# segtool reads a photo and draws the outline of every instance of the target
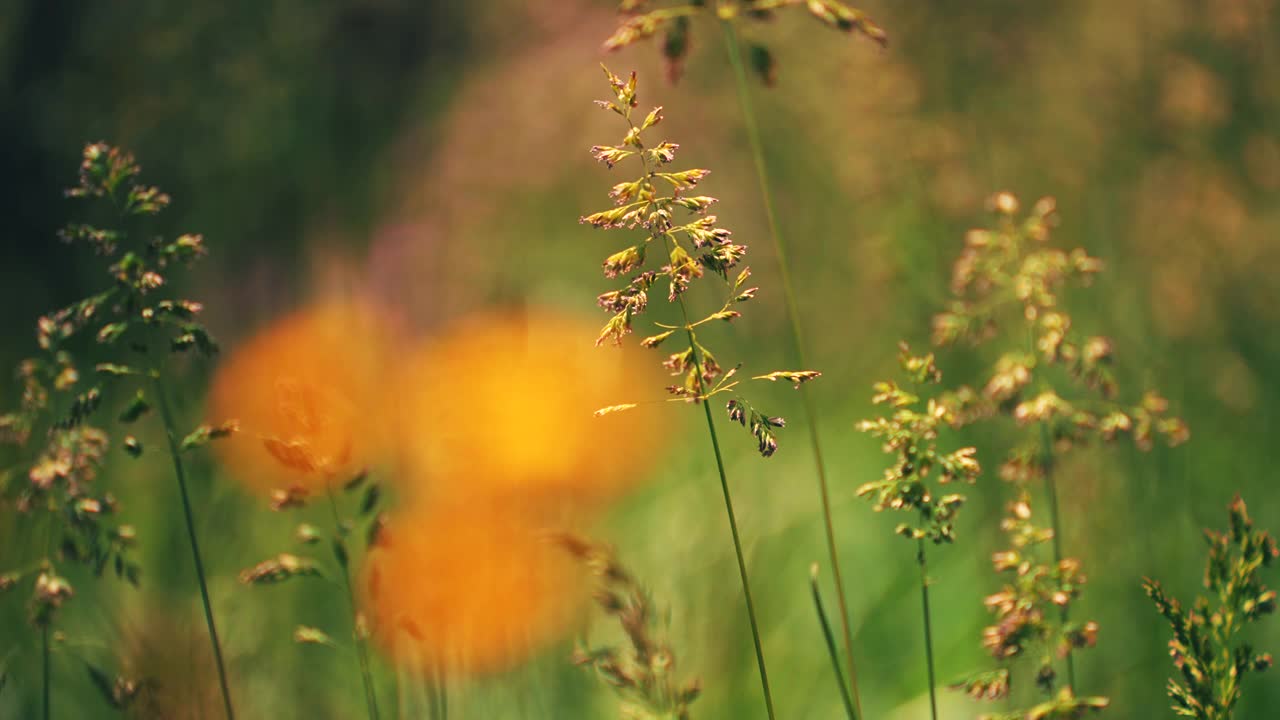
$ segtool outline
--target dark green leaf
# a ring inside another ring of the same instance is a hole
[[[361,505],[360,512],[361,515],[368,515],[377,507],[381,497],[381,489],[379,483],[370,484],[364,495]]]
[[[122,708],[115,694],[115,684],[112,678],[103,670],[93,665],[86,663],[86,668],[91,680],[108,704],[117,709]]]
[[[335,538],[332,543],[332,550],[335,558],[339,564],[345,571],[349,566],[349,556],[345,544],[341,539]]]
[[[343,487],[344,491],[351,492],[361,487],[366,481],[369,474],[367,468],[361,470],[351,479],[345,483]]]
[[[151,410],[151,406],[146,399],[142,390],[138,390],[134,397],[121,413],[118,418],[121,423],[133,423]]]
[[[764,45],[754,43],[749,46],[749,63],[753,71],[767,87],[773,87],[776,82],[776,61],[770,50]]]

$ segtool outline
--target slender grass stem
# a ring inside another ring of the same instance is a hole
[[[1039,424],[1042,456],[1041,463],[1043,471],[1052,531],[1052,545],[1055,567],[1059,567],[1063,558],[1058,502],[1054,472],[1054,459],[1051,434],[1047,423],[1043,421]],[[1068,683],[1074,693],[1077,690],[1073,655],[1070,648],[1067,648],[1065,659]],[[1065,605],[1061,607],[1061,619],[1064,625],[1069,622],[1069,608]]]
[[[50,720],[51,716],[51,659],[49,639],[49,625],[45,624],[41,631],[42,653],[42,720]]]
[[[447,677],[444,670],[440,670],[437,676],[437,684],[438,682],[437,692],[439,715],[440,720],[448,720],[448,694]]]
[[[749,620],[768,717],[773,720],[775,715],[758,624],[733,504],[709,403],[704,400],[702,404],[717,465],[727,515],[729,523]]]
[[[204,567],[197,537],[187,484],[176,427],[165,389],[158,372],[153,377],[156,394],[164,425],[177,483],[179,487],[186,527],[203,606],[205,620],[216,665],[225,713],[227,720],[234,720],[235,714],[226,675],[222,650],[211,606]]]
[[[743,591],[768,718],[775,720],[775,714],[755,608],[752,595],[729,485],[709,402],[703,395],[705,391],[703,383],[702,357],[691,325],[683,298],[679,297],[679,304],[692,353],[698,385],[699,404],[702,405],[717,467]]]
[[[1055,462],[1052,436],[1048,421],[1038,422],[1040,437],[1040,460],[1048,503],[1052,536],[1052,548],[1055,567],[1059,567],[1063,558],[1060,518],[1054,473]],[[1077,690],[1073,655],[1069,646],[1066,650],[1065,661],[1068,683],[1073,693]],[[1037,353],[1034,330],[1029,328],[1028,339],[1032,356]],[[1069,607],[1065,605],[1060,608],[1061,621],[1064,625],[1069,622]]]
[[[808,369],[803,331],[789,267],[788,250],[777,221],[761,138],[752,103],[737,32],[731,21],[724,20],[721,24],[736,83],[739,102],[748,136],[764,209],[781,277],[790,324],[793,353],[802,369]],[[846,664],[855,705],[861,716],[861,706],[852,647],[852,633],[850,628],[848,606],[843,584],[833,526],[830,497],[816,409],[808,387],[801,385],[800,390],[809,433],[811,449],[815,461],[827,547],[836,590]]]
[[[51,650],[49,640],[50,626],[53,618],[49,616],[41,628],[42,680],[42,720],[50,720],[51,714]],[[47,567],[52,553],[55,530],[55,519],[51,512],[48,516],[45,528],[44,556],[43,565]]]
[[[937,720],[938,716],[936,693],[936,684],[934,656],[932,638],[931,615],[928,588],[927,564],[925,540],[921,537],[918,541],[917,559],[920,569],[920,580],[927,666],[931,715],[932,720]]]
[[[348,565],[349,554],[344,537],[345,532],[331,484],[326,484],[327,495],[335,529],[335,543],[339,544],[342,557],[340,564],[352,625],[352,636],[363,684],[369,720],[379,720],[380,716],[377,701],[377,697],[368,658],[367,644],[360,630],[353,586]]]
[[[855,710],[840,664],[839,653],[833,633],[822,602],[818,579],[818,566],[815,562],[811,569],[811,590],[816,612],[818,617],[827,647],[834,672],[835,679],[839,688],[846,713],[849,720],[858,720],[858,716]]]

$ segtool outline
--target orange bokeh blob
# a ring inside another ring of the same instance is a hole
[[[429,507],[398,514],[389,520],[366,561],[362,577],[363,602],[372,625],[373,637],[394,662],[404,668],[426,672],[437,670],[475,674],[495,673],[510,669],[573,631],[590,595],[586,569],[557,543],[556,534],[563,523],[532,503],[503,501]]]
[[[299,311],[270,324],[232,352],[216,373],[209,398],[209,416],[216,421],[238,419],[241,432],[213,446],[233,477],[255,490],[264,492],[293,486],[316,490],[334,479],[342,480],[362,468],[380,461],[390,451],[386,445],[389,335],[373,309],[359,304],[327,304]]]
[[[589,322],[550,312],[510,312],[485,313],[463,321],[417,351],[404,365],[396,427],[406,466],[414,477],[435,478],[424,494],[450,497],[527,492],[558,492],[576,501],[611,499],[645,478],[662,450],[661,436],[675,417],[660,389],[667,383],[653,350],[593,346],[599,327]],[[628,410],[597,416],[593,412],[605,406],[650,400]]]

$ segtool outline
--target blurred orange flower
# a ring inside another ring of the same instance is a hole
[[[406,362],[398,387],[403,388],[396,427],[410,476],[440,478],[424,491],[434,497],[535,491],[559,492],[569,499],[598,501],[614,497],[645,478],[660,449],[660,434],[673,417],[661,400],[596,417],[596,409],[646,399],[649,389],[662,384],[656,361],[637,348],[595,348],[597,325],[548,311],[479,314],[461,322],[424,347]]]
[[[374,638],[399,666],[425,671],[440,669],[470,673],[493,673],[511,668],[570,632],[583,612],[589,586],[584,568],[555,542],[554,529],[561,525],[537,503],[503,501],[427,507],[393,517],[383,528],[376,547],[369,553],[361,584]]]
[[[270,491],[291,486],[317,490],[336,477],[341,478],[386,456],[387,413],[385,404],[389,334],[373,309],[357,304],[329,304],[306,309],[276,321],[235,350],[219,368],[212,385],[208,411],[214,419],[239,419],[241,433],[215,445],[220,458],[234,477],[256,491]]]

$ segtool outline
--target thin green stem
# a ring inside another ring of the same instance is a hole
[[[1049,509],[1052,532],[1052,545],[1055,567],[1060,567],[1063,557],[1061,538],[1061,528],[1055,479],[1053,471],[1054,463],[1052,440],[1048,424],[1043,421],[1039,423],[1042,449],[1042,466]],[[1065,657],[1068,683],[1074,693],[1077,689],[1075,676],[1074,659],[1070,648],[1068,646]],[[1063,605],[1060,611],[1061,620],[1064,625],[1069,622],[1069,606]]]
[[[678,299],[693,358],[698,387],[698,401],[703,408],[721,485],[726,512],[728,518],[756,656],[763,694],[769,719],[774,720],[775,714],[755,608],[753,600],[730,489],[709,403],[703,395],[704,389],[703,384],[702,357],[692,328],[689,324],[688,314],[683,298]]]
[[[179,487],[186,527],[203,606],[205,620],[216,665],[225,713],[227,720],[234,720],[235,714],[226,675],[222,651],[211,606],[204,567],[194,524],[194,520],[176,427],[163,383],[158,372],[153,375],[155,390],[165,429],[177,483]]]
[[[784,296],[790,321],[792,349],[801,369],[808,369],[803,331],[789,266],[788,250],[777,221],[761,138],[752,103],[740,46],[735,28],[731,21],[726,20],[721,23],[736,83],[739,101],[751,149],[763,205],[772,240],[784,291]],[[810,444],[816,467],[826,540],[838,603],[846,662],[855,705],[861,715],[860,697],[852,648],[853,644],[846,596],[842,579],[833,525],[830,496],[816,409],[808,387],[801,385],[800,390],[809,432]]]
[[[377,698],[368,658],[367,645],[359,626],[356,602],[348,564],[350,556],[345,541],[345,531],[331,484],[326,484],[327,495],[335,529],[335,541],[340,547],[341,558],[339,563],[342,573],[346,596],[351,615],[352,635],[365,694],[368,716],[372,720],[379,720],[380,715],[377,702]]]
[[[49,626],[47,622],[42,628],[41,634],[42,650],[42,720],[50,720],[51,714],[51,657],[49,639]]]
[[[811,590],[816,612],[820,623],[834,672],[835,679],[840,690],[842,700],[849,720],[858,720],[840,663],[838,648],[822,602],[818,579],[818,564],[814,563],[811,570]]]
[[[49,640],[50,626],[52,622],[52,614],[49,614],[41,628],[42,676],[42,720],[50,720],[51,714],[51,650]],[[55,525],[55,515],[51,511],[47,516],[45,531],[44,558],[41,565],[46,569],[50,567],[49,557],[52,553]]]
[[[448,716],[448,692],[446,672],[442,669],[437,673],[437,692],[439,716],[439,720],[447,720]]]
[[[1054,460],[1052,433],[1047,420],[1038,422],[1040,438],[1040,460],[1048,503],[1052,535],[1052,548],[1055,567],[1060,567],[1063,557],[1060,518],[1054,473]],[[1077,690],[1075,677],[1074,658],[1069,645],[1066,649],[1065,660],[1068,684],[1073,692]],[[1028,327],[1028,338],[1031,354],[1035,356],[1037,350],[1033,328]],[[1061,622],[1065,625],[1069,622],[1069,606],[1063,605],[1060,609]]]
[[[938,716],[936,693],[936,684],[934,655],[932,639],[931,615],[929,598],[925,539],[919,538],[918,543],[917,559],[920,569],[920,577],[922,601],[922,607],[928,676],[931,718],[937,720]]]

